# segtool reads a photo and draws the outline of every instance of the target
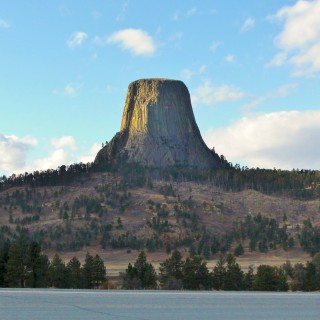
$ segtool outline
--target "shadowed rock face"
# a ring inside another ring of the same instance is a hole
[[[164,79],[141,79],[133,82],[129,85],[120,130],[110,142],[102,149],[98,153],[95,160],[95,164],[100,165],[113,161],[116,159],[126,158],[129,162],[134,162],[148,166],[161,167],[177,165],[181,165],[202,168],[215,167],[219,166],[219,158],[215,153],[208,149],[201,137],[198,127],[195,121],[190,99],[190,95],[186,86],[180,81]]]

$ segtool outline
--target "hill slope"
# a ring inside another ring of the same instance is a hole
[[[0,193],[0,211],[1,239],[17,237],[19,233],[27,233],[39,242],[48,253],[58,251],[62,252],[65,258],[75,254],[81,256],[87,251],[98,252],[103,256],[114,259],[115,263],[123,263],[137,255],[131,251],[145,249],[154,253],[154,260],[162,259],[164,253],[176,248],[191,253],[202,254],[208,259],[214,259],[222,252],[233,252],[241,244],[244,250],[244,258],[247,264],[263,254],[267,260],[274,254],[278,257],[286,257],[294,259],[305,259],[306,255],[301,249],[301,240],[306,229],[311,234],[320,225],[319,200],[296,200],[289,197],[267,195],[251,189],[235,192],[224,191],[211,182],[179,181],[150,178],[143,181],[131,181],[129,176],[125,183],[122,175],[106,172],[88,174],[86,179],[76,179],[67,185],[61,186],[31,188],[27,186],[10,188]]]

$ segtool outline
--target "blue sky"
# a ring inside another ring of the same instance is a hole
[[[141,78],[160,77],[179,79],[185,82],[189,89],[197,122],[203,137],[210,148],[214,147],[219,154],[224,154],[229,161],[255,167],[291,169],[296,168],[320,169],[320,91],[319,87],[320,61],[320,0],[246,0],[204,1],[97,0],[85,1],[14,0],[0,2],[0,175],[58,167],[62,164],[92,161],[102,142],[109,141],[119,129],[127,87],[130,82]]]

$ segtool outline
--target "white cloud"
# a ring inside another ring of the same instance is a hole
[[[37,140],[32,137],[18,137],[14,135],[4,135],[0,134],[0,172],[9,173],[14,172],[19,169],[22,168],[21,172],[26,166],[27,156],[29,151],[34,148],[37,144]]]
[[[242,99],[246,94],[238,88],[231,86],[227,85],[223,85],[218,87],[213,87],[210,81],[206,80],[197,88],[192,96],[192,100],[193,104],[202,104],[210,106],[220,103],[233,101]]]
[[[276,46],[281,50],[269,63],[268,66],[280,66],[288,63],[294,67],[294,75],[298,76],[311,75],[320,71],[320,0],[309,1],[303,0],[298,0],[294,5],[281,8],[273,17],[275,19],[283,23],[283,30],[276,36],[275,41]]]
[[[107,43],[115,43],[120,45],[122,49],[130,51],[136,55],[151,55],[155,53],[156,49],[154,42],[151,36],[148,35],[145,31],[138,29],[124,29],[116,32],[107,39]],[[96,42],[100,39],[96,38]]]
[[[76,96],[81,86],[81,85],[74,86],[76,85],[68,83],[63,89],[55,89],[53,90],[53,94],[59,95],[63,95],[67,96],[72,97]]]
[[[294,89],[299,85],[296,83],[289,83],[280,87],[274,92],[270,94],[270,97],[273,98],[283,98],[288,96],[289,92],[293,89]]]
[[[185,80],[187,81],[191,79],[193,74],[193,73],[190,69],[186,68],[182,70],[181,73],[181,77]]]
[[[71,152],[72,151],[78,150],[77,144],[75,138],[71,136],[61,136],[63,137],[55,138],[51,139],[51,145],[52,147],[49,151],[47,156],[34,160],[32,164],[29,164],[29,171],[40,170],[45,170],[50,168],[55,169],[62,165],[68,165],[73,163],[77,163],[81,162],[86,163],[93,161],[97,152],[101,149],[101,144],[93,144],[89,151],[85,152],[82,154]]]
[[[197,10],[198,10],[197,7],[193,7],[189,9],[186,13],[186,17],[190,17],[196,14]]]
[[[179,16],[180,16],[179,12],[175,12],[172,17],[173,22],[174,21],[178,21],[179,20]]]
[[[70,96],[74,96],[76,93],[76,88],[70,84],[67,84],[64,89],[63,92],[66,95]]]
[[[287,6],[280,9],[276,14],[276,18],[281,21],[284,21],[284,28],[281,33],[277,37],[276,39],[278,46],[290,49],[294,49],[302,46],[311,42],[312,43],[319,38],[320,28],[320,0],[311,1],[299,0],[292,6]]]
[[[287,53],[285,52],[281,52],[277,54],[273,57],[273,59],[265,66],[269,67],[273,67],[271,66],[277,67],[281,66],[286,62],[287,58]]]
[[[183,37],[184,36],[182,32],[177,32],[173,34],[168,38],[167,42],[168,44],[173,46],[174,47],[179,47],[180,45],[180,41]]]
[[[244,111],[249,111],[256,107],[260,104],[270,99],[274,99],[283,98],[287,97],[290,92],[298,86],[298,84],[296,83],[288,83],[276,89],[274,92],[268,93],[258,98],[255,98],[251,101],[243,106]]]
[[[255,20],[251,18],[247,18],[244,22],[241,28],[241,31],[244,32],[245,32],[251,29],[255,24]]]
[[[117,21],[119,22],[123,22],[125,19],[126,12],[129,5],[129,1],[126,1],[122,4],[121,11],[116,18]]]
[[[36,139],[32,137],[18,137],[14,135],[4,135],[0,134],[0,175],[5,174],[7,175],[16,174],[27,172],[32,172],[36,170],[40,170],[55,169],[62,165],[67,165],[80,162],[87,163],[93,161],[97,153],[101,148],[101,144],[94,143],[89,150],[79,151],[75,138],[71,136],[64,136],[56,138],[52,138],[49,143],[45,143],[45,152],[43,155],[36,158],[31,158],[31,152],[36,151],[36,147],[40,148]]]
[[[204,139],[210,148],[214,146],[216,151],[220,154],[224,154],[229,161],[236,162],[253,167],[291,169],[295,168],[316,169],[320,169],[320,148],[317,147],[320,139],[320,111],[289,111],[255,115],[250,117],[245,117],[235,122],[228,127],[220,129],[210,129],[204,135]]]
[[[31,166],[30,164],[30,168],[35,168],[29,170],[30,172],[36,170],[40,170],[55,169],[60,166],[63,165],[71,164],[72,163],[70,154],[63,149],[61,148],[50,151],[48,156],[43,158],[38,159],[37,158]]]
[[[88,37],[87,33],[78,31],[72,34],[67,42],[67,44],[70,48],[74,48],[78,46],[81,46],[83,43]]]
[[[267,97],[265,96],[261,96],[263,97],[255,98],[244,105],[243,104],[242,109],[246,112],[248,112],[255,108],[259,105],[267,100]]]
[[[181,18],[180,17],[184,18],[188,18],[196,14],[198,10],[198,8],[196,7],[192,7],[183,14],[183,12],[181,15],[179,11],[174,12],[174,14],[172,15],[172,19],[173,21],[177,21]]]
[[[221,43],[216,41],[212,43],[209,48],[210,51],[215,52],[218,48],[219,46],[220,48]]]
[[[234,55],[230,54],[227,54],[229,55],[225,56],[225,61],[229,63],[234,63],[235,62],[235,58]]]
[[[96,143],[94,144],[93,144],[88,153],[84,155],[79,157],[78,161],[84,163],[86,163],[94,161],[96,155],[101,148],[101,144]]]
[[[93,39],[93,43],[96,45],[101,46],[105,46],[108,42],[107,38],[105,37],[95,36]]]
[[[72,149],[72,150],[76,150],[77,148],[76,142],[74,138],[75,137],[69,136],[63,136],[59,138],[52,138],[51,141],[52,146],[57,149],[66,147]]]
[[[199,74],[202,74],[206,72],[207,70],[207,65],[201,65],[199,69]]]
[[[207,70],[207,65],[202,65],[196,69],[193,69],[185,68],[181,70],[180,75],[183,80],[187,81],[191,80],[191,78],[195,75],[200,75],[204,74]]]
[[[0,28],[10,28],[10,24],[6,21],[2,19],[0,19]]]

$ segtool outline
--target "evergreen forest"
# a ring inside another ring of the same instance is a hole
[[[129,263],[127,269],[111,282],[107,276],[107,268],[102,260],[98,255],[92,256],[88,253],[83,264],[75,257],[66,263],[56,253],[51,261],[42,251],[40,246],[35,242],[29,242],[22,238],[16,241],[2,244],[0,248],[0,287],[56,288],[89,289],[115,289],[138,290],[154,289],[175,290],[187,290],[264,291],[313,291],[320,290],[320,253],[316,254],[310,262],[292,265],[288,262],[279,267],[267,265],[260,265],[255,269],[251,266],[244,273],[233,254],[221,255],[213,269],[209,271],[206,261],[200,256],[196,255],[183,258],[179,251],[174,251],[165,261],[161,263],[158,272],[148,260],[145,252],[141,251],[133,264]]]

